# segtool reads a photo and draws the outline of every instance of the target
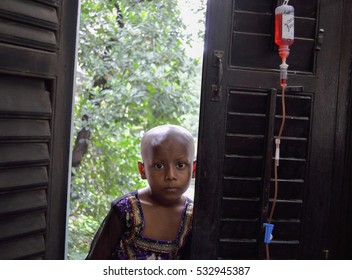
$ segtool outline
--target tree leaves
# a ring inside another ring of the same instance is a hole
[[[180,124],[188,118],[187,126],[196,136],[198,123],[197,118],[198,110],[200,70],[199,59],[187,57],[185,50],[186,45],[191,43],[191,39],[185,32],[185,26],[182,21],[177,2],[169,0],[136,1],[130,0],[81,0],[81,16],[78,53],[78,74],[75,111],[74,134],[76,143],[85,144],[81,149],[89,148],[79,159],[78,163],[72,170],[69,228],[69,258],[83,258],[87,254],[90,242],[101,221],[106,214],[112,200],[128,191],[143,187],[146,183],[139,178],[137,163],[140,158],[140,138],[143,132],[154,126],[165,123]],[[84,139],[79,136],[85,135]]]

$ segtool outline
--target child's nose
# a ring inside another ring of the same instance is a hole
[[[170,166],[170,168],[169,166],[166,170],[165,179],[168,180],[175,180],[176,178],[176,171],[175,167]]]

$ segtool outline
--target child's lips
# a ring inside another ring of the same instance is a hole
[[[172,186],[169,186],[165,187],[165,190],[170,191],[177,191],[180,189],[178,187]]]

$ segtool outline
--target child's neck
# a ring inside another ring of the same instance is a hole
[[[154,195],[149,187],[148,187],[138,190],[138,195],[141,202],[147,204],[151,206],[158,206],[168,208],[178,207],[184,205],[186,199],[183,195],[178,198],[179,199],[171,200],[164,200],[158,199],[158,197]]]
[[[167,240],[171,241],[177,238],[180,228],[184,210],[186,197],[182,196],[177,200],[170,202],[165,203],[165,201],[161,202],[157,200],[148,189],[138,190],[138,195],[140,201],[144,219],[143,235],[150,238],[158,240]]]

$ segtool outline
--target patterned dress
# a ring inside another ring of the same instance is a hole
[[[93,240],[88,254],[86,259],[91,260],[109,260],[113,259],[128,260],[144,260],[149,259],[153,260],[190,259],[192,218],[193,214],[193,202],[188,197],[185,202],[177,236],[174,240],[157,240],[143,236],[144,222],[142,207],[138,196],[138,192],[134,191],[116,199],[111,204],[111,209],[100,226]]]
[[[141,204],[138,197],[138,192],[134,191],[116,200],[112,203],[112,207],[118,212],[124,227],[117,250],[116,250],[115,254],[116,259],[135,259],[139,260],[152,259],[159,259],[163,260],[170,259],[179,259],[184,257],[185,252],[189,246],[189,234],[192,226],[193,204],[191,200],[187,198],[185,202],[183,213],[177,236],[174,240],[156,240],[143,236],[144,220]]]

